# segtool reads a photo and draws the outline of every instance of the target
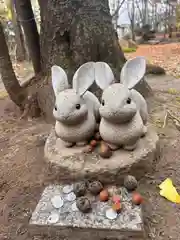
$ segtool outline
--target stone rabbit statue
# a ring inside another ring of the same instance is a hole
[[[140,138],[146,134],[147,129],[146,125],[148,116],[147,107],[146,101],[140,93],[133,89],[132,89],[144,76],[146,68],[146,61],[144,57],[137,57],[127,61],[123,67],[120,75],[121,83],[113,83],[114,79],[114,76],[112,71],[108,64],[103,62],[97,62],[95,65],[95,80],[97,84],[103,91],[102,96],[101,105],[99,110],[101,118],[99,129],[102,139],[107,142],[112,150],[117,150],[120,146],[127,150],[132,150],[136,148],[137,142]]]
[[[80,67],[75,73],[73,77],[72,85],[73,85],[72,89],[69,88],[67,76],[64,70],[60,67],[55,65],[51,67],[52,80],[52,84],[56,99],[53,114],[56,120],[55,129],[56,134],[64,143],[65,147],[70,147],[76,144],[82,146],[86,144],[90,137],[92,137],[95,131],[96,123],[100,120],[99,111],[100,103],[96,96],[92,93],[86,90],[92,85],[94,81],[95,71],[94,62],[87,62]]]

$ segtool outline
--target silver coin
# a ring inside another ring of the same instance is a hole
[[[48,218],[48,223],[53,224],[57,223],[59,219],[59,215],[56,213],[51,213],[51,214]]]
[[[62,207],[64,204],[64,202],[60,195],[58,195],[54,196],[52,199],[51,197],[51,202],[54,208],[58,209]]]
[[[74,202],[71,207],[73,212],[79,211],[79,209],[77,207],[76,202]]]
[[[117,212],[116,212],[111,208],[109,209],[107,209],[106,212],[106,217],[111,220],[113,220],[117,218]]]
[[[67,201],[71,201],[70,202],[75,200],[76,199],[76,195],[72,192],[68,194],[65,196],[65,197]]]
[[[73,191],[73,185],[67,185],[63,187],[63,193],[67,194]]]

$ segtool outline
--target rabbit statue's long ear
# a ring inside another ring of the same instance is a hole
[[[95,65],[95,80],[97,85],[103,90],[109,86],[114,80],[114,75],[110,67],[107,63],[103,62],[96,62]]]
[[[127,61],[124,65],[121,71],[120,78],[121,83],[125,85],[128,89],[132,89],[143,77],[145,75],[146,69],[146,59],[143,57],[139,56],[137,57]]]
[[[75,73],[73,77],[73,89],[75,89],[77,94],[78,93],[81,96],[85,93],[94,82],[95,77],[94,62],[88,62],[82,65],[81,65]]]
[[[56,97],[58,93],[68,88],[69,87],[68,83],[68,79],[66,74],[64,70],[60,67],[56,65],[52,66],[51,70],[52,80],[52,84],[55,95]]]

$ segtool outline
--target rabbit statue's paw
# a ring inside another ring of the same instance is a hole
[[[147,132],[147,126],[144,125],[143,127],[143,131],[141,137],[141,138],[145,137],[145,136]]]
[[[127,145],[123,146],[123,149],[129,151],[133,151],[137,146],[137,142],[131,145]]]
[[[107,143],[109,147],[112,151],[115,151],[119,149],[120,147],[116,145],[108,143]]]
[[[66,148],[70,148],[74,146],[75,144],[76,143],[67,142],[63,141],[63,143]]]
[[[83,141],[81,142],[77,142],[76,145],[80,147],[85,146],[88,144],[88,141]]]

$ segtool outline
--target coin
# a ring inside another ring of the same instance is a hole
[[[51,214],[48,218],[48,223],[53,224],[57,223],[59,219],[59,215],[56,213],[51,213]]]
[[[76,199],[76,195],[72,192],[68,194],[65,196],[65,197],[67,201],[71,201],[70,202],[75,200]]]
[[[73,185],[67,185],[63,187],[63,193],[67,194],[73,191]]]
[[[62,207],[64,204],[64,202],[60,195],[58,195],[54,196],[52,199],[51,197],[51,202],[54,207],[54,208],[58,209]]]
[[[111,208],[109,209],[107,209],[106,212],[106,217],[111,220],[113,220],[117,218],[117,212],[116,212]]]

